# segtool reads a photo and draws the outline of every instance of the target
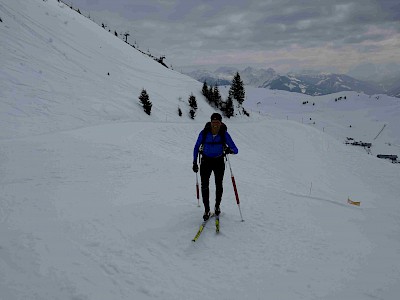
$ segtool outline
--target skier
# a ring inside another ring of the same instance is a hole
[[[204,221],[208,220],[210,216],[209,193],[209,180],[212,172],[214,172],[216,190],[215,209],[215,213],[218,217],[220,213],[220,204],[222,199],[223,189],[223,180],[225,168],[224,156],[228,154],[238,154],[238,149],[227,131],[227,127],[222,121],[222,116],[218,113],[213,113],[211,116],[211,122],[208,122],[203,130],[199,134],[197,141],[194,147],[193,156],[193,170],[196,174],[199,170],[199,167],[197,163],[198,154],[201,153],[200,172],[202,197],[205,211],[203,217]]]

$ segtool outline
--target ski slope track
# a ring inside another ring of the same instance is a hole
[[[202,220],[203,209],[197,207],[195,175],[192,171],[192,150],[198,134],[213,111],[201,95],[202,83],[166,68],[142,54],[100,27],[56,0],[0,0],[0,126],[0,300],[37,299],[218,299],[375,299],[396,300],[400,292],[400,165],[376,158],[377,151],[395,151],[400,143],[398,135],[399,105],[395,98],[380,95],[380,99],[353,92],[315,97],[263,89],[246,89],[246,109],[252,112],[250,118],[240,116],[224,119],[240,153],[230,158],[239,193],[244,222],[240,219],[228,167],[225,174],[220,233],[216,234],[213,222],[209,222],[196,243],[191,242]],[[342,140],[348,135],[371,142],[385,123],[385,129],[375,141],[369,155],[364,149],[345,145]],[[137,99],[142,88],[146,89],[153,104],[151,116],[145,114]],[[192,92],[196,96],[199,108],[195,120],[189,119],[187,99]],[[360,202],[360,207],[347,204],[347,198]],[[347,95],[347,102],[335,102],[334,98]],[[315,101],[315,106],[300,104],[307,99]],[[178,106],[183,110],[183,117],[177,115]],[[211,196],[215,192],[211,178]]]

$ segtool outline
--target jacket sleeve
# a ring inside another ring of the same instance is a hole
[[[225,133],[226,143],[231,150],[235,153],[233,154],[238,154],[238,149],[232,139],[228,132]]]
[[[201,131],[196,142],[195,147],[194,145],[193,156],[193,163],[196,163],[197,162],[198,152],[199,154],[199,149],[201,145],[203,136],[203,131]]]

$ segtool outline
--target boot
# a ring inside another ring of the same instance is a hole
[[[209,219],[211,214],[210,211],[206,211],[203,216],[203,220],[206,221]]]
[[[219,206],[215,206],[215,211],[214,211],[216,216],[219,216],[221,212],[220,209],[220,207]]]

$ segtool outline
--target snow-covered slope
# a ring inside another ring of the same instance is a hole
[[[202,211],[197,205],[194,174],[191,170],[192,149],[198,134],[212,111],[200,96],[201,84],[165,68],[133,50],[103,30],[56,1],[0,0],[1,91],[0,192],[0,299],[201,299],[217,297],[223,299],[396,299],[400,293],[400,244],[399,165],[391,164],[346,145],[335,135],[300,121],[298,117],[311,108],[292,101],[294,93],[259,94],[260,90],[248,90],[247,108],[253,111],[252,117],[226,120],[228,129],[239,148],[239,154],[230,158],[238,189],[245,222],[241,222],[227,168],[225,178],[220,233],[216,235],[211,221],[195,244],[191,242],[201,221]],[[179,95],[185,100],[191,92],[198,96],[199,113],[195,121],[176,115]],[[319,109],[312,112],[332,123],[330,128],[342,128],[328,115],[342,110],[328,99],[321,98]],[[154,104],[152,116],[145,115],[136,100],[142,87],[147,89]],[[383,119],[397,115],[394,105],[381,110],[377,105]],[[360,208],[347,203],[347,198],[361,202]],[[267,102],[274,97],[282,101]],[[367,117],[358,121],[371,122]]]
[[[400,101],[396,98],[385,95],[368,95],[350,91],[315,97],[283,91],[275,91],[259,88],[246,87],[247,99],[244,106],[256,117],[261,114],[276,118],[292,120],[315,127],[342,142],[346,141],[348,137],[360,142],[373,143],[371,148],[366,150],[375,156],[379,154],[391,154],[400,156]],[[221,94],[226,95],[229,88],[221,88]],[[361,152],[367,153],[362,147]]]
[[[32,0],[25,1],[19,0],[14,1],[0,0],[0,15],[3,21],[0,26],[0,66],[0,138],[42,133],[119,120],[188,120],[188,99],[192,91],[198,100],[202,99],[200,83],[177,72],[167,69],[160,64],[152,60],[67,6],[54,0],[44,2]],[[150,118],[140,110],[138,98],[142,88],[146,89],[153,104],[152,114]],[[208,106],[199,101],[198,117],[203,117],[211,111]],[[179,105],[184,113],[183,119],[177,115]]]
[[[1,142],[1,193],[0,294],[2,299],[202,299],[220,295],[222,299],[264,299],[269,297],[284,299],[365,299],[368,295],[395,300],[399,292],[399,214],[398,193],[399,168],[353,150],[315,129],[292,121],[267,121],[227,124],[240,149],[240,154],[230,158],[237,183],[245,222],[241,222],[227,170],[222,208],[221,233],[216,235],[211,222],[195,245],[191,241],[201,221],[202,209],[197,207],[195,195],[195,177],[191,170],[191,152],[196,133],[202,124],[189,124],[134,122],[98,126],[61,133]],[[361,202],[361,208],[347,205],[347,197]]]

